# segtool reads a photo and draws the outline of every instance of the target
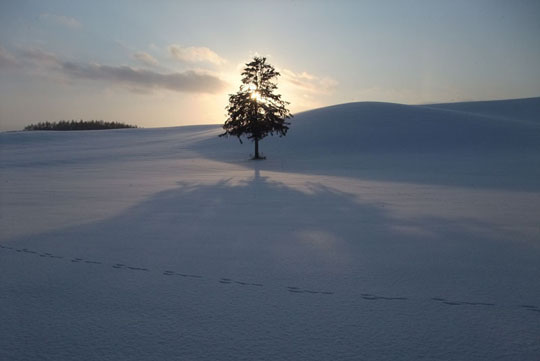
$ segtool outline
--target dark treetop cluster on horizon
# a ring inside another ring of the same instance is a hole
[[[282,100],[280,95],[273,92],[278,88],[274,81],[280,74],[271,65],[266,63],[266,57],[254,57],[253,61],[247,63],[242,74],[242,84],[238,92],[229,96],[229,103],[227,107],[228,117],[223,127],[225,132],[219,136],[237,136],[241,143],[241,136],[245,135],[255,143],[255,154],[253,159],[260,159],[258,143],[262,138],[275,133],[280,136],[285,136],[290,124],[285,120],[292,117],[286,106],[288,102]]]
[[[99,130],[112,129],[133,128],[137,128],[137,126],[122,123],[118,122],[106,122],[102,120],[94,120],[86,121],[82,120],[78,121],[73,120],[69,121],[62,120],[58,122],[40,122],[36,124],[30,124],[24,128],[25,131],[42,130],[68,131],[71,130]]]

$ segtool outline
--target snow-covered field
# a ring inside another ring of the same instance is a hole
[[[267,161],[249,161],[252,144],[218,137],[220,126],[73,132],[16,132],[0,134],[0,360],[540,360],[540,98],[523,100],[417,106],[380,103],[352,103],[297,114],[287,138],[265,138],[260,144]]]

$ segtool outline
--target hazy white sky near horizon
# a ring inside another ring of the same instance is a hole
[[[22,1],[0,1],[0,130],[20,129],[29,123],[67,119],[99,119],[125,122],[145,127],[182,125],[224,122],[228,95],[238,89],[242,65],[255,54],[266,56],[282,73],[278,87],[293,112],[333,104],[356,101],[382,101],[412,104],[531,97],[540,96],[540,1],[461,1],[121,1]]]

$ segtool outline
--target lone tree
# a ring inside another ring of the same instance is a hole
[[[241,136],[245,135],[255,143],[255,154],[253,159],[265,159],[259,155],[259,140],[275,133],[280,136],[285,136],[290,124],[285,119],[293,118],[286,106],[288,102],[282,100],[280,95],[273,92],[278,88],[274,81],[280,74],[271,65],[266,63],[266,57],[255,57],[252,61],[247,63],[242,73],[242,83],[237,93],[229,95],[229,103],[227,107],[228,117],[223,127],[225,132],[219,136],[236,136],[242,144]]]

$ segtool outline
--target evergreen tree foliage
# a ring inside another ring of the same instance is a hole
[[[247,63],[242,73],[242,83],[237,93],[229,95],[229,103],[227,107],[228,117],[223,127],[225,132],[219,136],[236,136],[241,142],[241,136],[245,136],[255,142],[255,152],[254,159],[262,159],[259,154],[258,142],[269,134],[274,135],[285,136],[290,124],[286,120],[293,117],[286,107],[289,103],[281,99],[281,95],[273,93],[278,88],[274,81],[280,74],[273,66],[267,63],[265,57],[255,57],[252,61]]]
[[[97,121],[97,120],[86,121],[82,120],[78,121],[72,120],[70,121],[62,120],[58,122],[40,122],[36,124],[30,124],[23,129],[27,131],[40,130],[54,130],[58,131],[81,130],[99,130],[110,129],[133,128],[138,128],[135,126],[117,122],[106,122],[102,120]]]

